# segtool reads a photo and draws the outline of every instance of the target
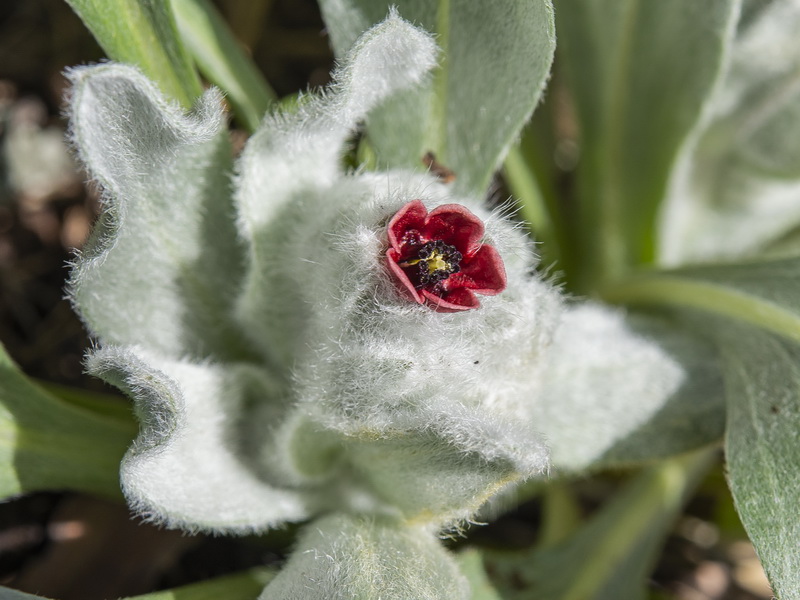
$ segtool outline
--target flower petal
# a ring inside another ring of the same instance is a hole
[[[463,287],[459,287],[441,295],[437,295],[425,289],[421,290],[422,295],[428,302],[430,306],[439,312],[454,312],[472,309],[480,307],[480,302],[472,291]]]
[[[428,216],[424,231],[426,238],[431,239],[441,239],[446,243],[454,246],[466,256],[470,255],[478,249],[480,241],[484,233],[484,226],[481,220],[461,204],[447,204],[435,208]]]
[[[408,277],[404,270],[399,266],[400,254],[394,248],[390,248],[386,254],[388,267],[402,285],[401,292],[407,294],[416,302],[422,304],[424,300]]]
[[[451,291],[463,288],[485,295],[497,295],[506,288],[507,280],[505,269],[502,258],[494,247],[484,244],[474,255],[465,259],[462,263],[461,271],[452,275],[445,281],[444,288],[449,293],[444,296],[449,299]]]
[[[425,227],[427,214],[427,210],[421,200],[413,200],[406,205],[392,217],[387,227],[388,240],[391,247],[400,252],[406,240],[402,239],[409,230],[416,230],[421,233]]]
[[[137,344],[172,356],[241,355],[244,351],[230,318],[232,299],[242,274],[242,251],[238,245],[232,218],[230,180],[231,154],[219,92],[212,90],[206,93],[189,116],[168,101],[137,69],[124,65],[109,64],[70,71],[73,87],[70,105],[72,138],[85,165],[104,190],[104,210],[84,253],[77,258],[70,282],[71,299],[92,333],[111,344]],[[206,243],[213,234],[214,246]]]
[[[140,434],[126,455],[121,468],[121,480],[124,493],[134,508],[150,519],[168,526],[194,530],[240,532],[261,531],[288,521],[301,520],[307,516],[306,504],[299,494],[271,486],[248,461],[239,426],[247,400],[265,402],[272,391],[261,373],[253,367],[244,365],[227,365],[223,367],[172,360],[152,356],[136,348],[105,347],[90,355],[87,364],[89,371],[121,389],[136,400],[136,409],[142,423]]]
[[[357,599],[404,600],[414,599],[465,600],[471,597],[469,585],[453,558],[441,545],[432,531],[396,522],[371,518],[360,518],[339,514],[317,520],[306,527],[300,537],[297,548],[279,574],[265,589],[258,600],[348,600]]]

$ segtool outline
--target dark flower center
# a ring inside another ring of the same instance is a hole
[[[447,244],[440,240],[435,240],[423,244],[417,252],[416,257],[398,264],[403,268],[417,266],[417,270],[411,270],[410,275],[416,271],[415,283],[417,288],[428,286],[434,286],[448,278],[451,274],[459,272],[462,255],[454,246]]]

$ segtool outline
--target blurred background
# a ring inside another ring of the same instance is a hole
[[[70,258],[82,247],[97,213],[97,195],[66,146],[62,102],[65,91],[64,68],[103,60],[103,53],[63,0],[1,0],[0,5],[0,341],[27,375],[47,384],[77,387],[105,394],[116,393],[82,371],[82,356],[90,343],[63,294]],[[211,538],[161,530],[138,521],[121,503],[76,494],[53,492],[25,496],[0,505],[0,584],[59,600],[101,600],[130,596],[195,582],[255,566],[279,565],[295,534],[291,528],[259,538]],[[770,588],[734,511],[720,466],[715,469],[675,525],[651,581],[652,599],[713,600],[754,600],[771,598]],[[326,84],[333,61],[323,23],[314,0],[218,0],[217,6],[280,97]],[[451,545],[521,548],[534,544],[541,526],[539,501],[533,500],[496,519],[491,525],[471,528]],[[612,474],[570,483],[586,516],[592,513],[618,486],[624,475]],[[239,148],[246,134],[233,130],[230,135]],[[565,179],[575,165],[563,165]]]

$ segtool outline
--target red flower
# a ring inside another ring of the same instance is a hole
[[[502,260],[494,247],[479,243],[485,231],[483,223],[472,213],[460,204],[441,205],[429,213],[420,200],[413,200],[396,213],[388,225],[388,239],[390,246],[386,253],[390,270],[402,286],[403,292],[418,303],[426,303],[439,312],[452,312],[477,308],[480,304],[475,294],[496,295],[506,288],[506,275]]]

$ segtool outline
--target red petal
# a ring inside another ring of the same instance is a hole
[[[391,248],[386,252],[387,261],[390,269],[402,286],[401,292],[402,292],[418,303],[422,304],[424,300],[419,294],[406,274],[398,264],[400,255],[398,251]]]
[[[484,295],[497,295],[506,288],[506,274],[503,262],[495,247],[483,244],[473,256],[465,257],[461,264],[461,271],[450,276],[444,283],[445,290],[454,290],[461,288],[465,288]]]
[[[427,210],[422,202],[417,199],[408,203],[399,210],[392,218],[387,226],[388,240],[391,247],[399,251],[404,242],[404,235],[410,230],[422,230],[425,226]]]
[[[442,239],[445,243],[455,246],[463,255],[467,256],[479,249],[479,242],[484,233],[484,226],[480,219],[462,205],[454,204],[438,206],[429,214],[422,232],[425,238],[429,240]]]
[[[438,312],[456,312],[478,308],[480,303],[473,292],[467,289],[459,288],[450,292],[446,292],[443,297],[438,296],[424,289],[422,290],[422,294],[432,308]]]

